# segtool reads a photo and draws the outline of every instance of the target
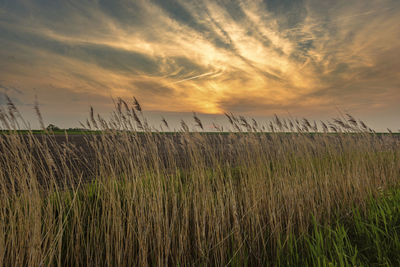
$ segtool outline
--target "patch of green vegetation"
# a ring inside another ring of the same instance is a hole
[[[43,130],[11,130],[13,131],[7,130],[0,130],[0,135],[3,134],[18,134],[25,135],[29,134],[40,135],[54,134],[55,135],[66,135],[64,134],[71,135],[79,135],[96,134],[100,134],[103,132],[102,131],[82,130],[75,130],[63,129],[60,129],[56,130],[47,131]]]
[[[377,198],[372,198],[368,201],[365,209],[355,206],[349,213],[339,216],[334,223],[326,224],[313,220],[312,226],[307,233],[300,234],[296,233],[279,238],[275,248],[266,249],[262,259],[257,259],[258,262],[263,262],[265,266],[400,266],[400,189],[389,191]],[[113,203],[123,209],[127,204],[129,182],[109,182],[113,184],[106,190],[104,184],[97,181],[93,181],[74,193],[66,192],[59,194],[50,197],[56,211],[54,215],[64,219],[63,234],[72,235],[75,230],[74,220],[70,220],[69,217],[78,215],[87,222],[82,222],[81,234],[83,239],[87,239],[80,242],[93,242],[93,234],[97,234],[100,242],[104,237],[100,228],[94,233],[93,228],[87,227],[88,224],[100,219],[107,196],[113,196],[114,200],[118,199],[119,203]],[[256,262],[248,249],[244,246],[237,250],[233,238],[231,248],[225,252],[231,266],[250,266]],[[64,249],[72,246],[71,239],[66,238],[63,245]],[[69,257],[65,253],[62,257]]]
[[[336,219],[336,223],[325,225],[313,221],[313,227],[308,234],[297,237],[293,236],[289,237],[285,242],[281,242],[279,252],[275,261],[271,265],[278,266],[353,266],[400,266],[400,190],[396,189],[377,199],[371,198],[367,205],[366,209],[362,210],[358,207],[354,207],[351,213],[344,217]]]

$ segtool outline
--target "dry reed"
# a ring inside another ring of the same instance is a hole
[[[9,113],[1,111],[0,119],[7,133],[0,136],[0,264],[19,266],[60,265],[122,266],[173,265],[259,265],[272,263],[287,252],[291,237],[308,233],[313,220],[324,225],[340,218],[345,218],[355,205],[362,209],[366,200],[372,195],[377,196],[387,188],[398,184],[400,171],[400,142],[396,135],[379,135],[368,132],[369,127],[350,116],[346,119],[339,118],[328,123],[322,122],[322,132],[315,133],[319,128],[306,120],[284,120],[276,117],[270,123],[263,124],[230,114],[225,114],[233,129],[230,133],[210,134],[191,132],[188,125],[182,120],[182,131],[169,134],[154,132],[145,124],[139,102],[134,97],[131,109],[126,102],[119,101],[111,121],[106,121],[91,109],[87,127],[99,129],[98,133],[85,135],[86,146],[94,153],[91,159],[85,159],[85,152],[68,140],[62,143],[56,141],[54,134],[35,135],[31,132],[22,135],[12,130],[12,126],[18,126],[15,106],[9,106]],[[195,123],[203,130],[201,120],[194,114]],[[89,166],[90,173],[83,172],[84,166]],[[271,132],[264,132],[267,124]],[[164,125],[168,128],[168,122],[163,118]]]

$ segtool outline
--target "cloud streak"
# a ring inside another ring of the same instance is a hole
[[[5,0],[0,8],[0,80],[4,88],[23,88],[27,91],[40,87],[44,94],[63,95],[60,90],[73,91],[75,100],[80,93],[84,99],[91,95],[98,95],[101,99],[112,96],[137,96],[149,110],[176,112],[196,111],[205,113],[240,112],[257,115],[291,110],[300,114],[325,113],[338,105],[357,112],[369,111],[374,108],[392,110],[399,98],[400,74],[400,41],[400,3],[392,0],[318,1],[314,0],[292,1],[265,0],[199,1],[162,0],[114,1],[80,1],[76,2],[43,0],[39,1]],[[86,100],[78,103],[85,106]]]

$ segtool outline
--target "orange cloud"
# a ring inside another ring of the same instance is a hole
[[[86,96],[123,97],[137,96],[149,110],[180,112],[222,113],[226,111],[238,111],[250,114],[262,114],[285,110],[324,112],[329,107],[338,105],[359,110],[375,107],[392,109],[395,101],[399,99],[400,71],[399,40],[400,5],[391,1],[362,1],[322,3],[318,1],[225,1],[164,1],[136,1],[132,3],[125,1],[117,1],[112,9],[99,3],[82,2],[75,4],[64,3],[42,6],[36,1],[29,2],[17,1],[19,5],[6,4],[0,10],[0,45],[5,48],[0,51],[0,83],[5,86],[21,86],[27,91],[31,88],[42,88],[44,94],[61,95],[60,89]]]

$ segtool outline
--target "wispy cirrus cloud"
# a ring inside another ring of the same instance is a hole
[[[394,0],[319,1],[313,0],[291,1],[266,0],[202,1],[159,0],[147,1],[80,1],[72,3],[65,1],[6,1],[0,7],[0,45],[4,48],[0,52],[0,79],[5,87],[40,88],[44,94],[63,95],[60,91],[65,90],[82,96],[82,101],[74,105],[85,105],[90,97],[98,94],[102,99],[112,96],[137,96],[149,110],[178,112],[193,111],[208,113],[221,113],[225,111],[242,112],[252,115],[267,114],[288,110],[301,113],[326,112],[336,105],[362,112],[372,108],[392,110],[400,98],[400,53],[400,27],[400,4]]]

